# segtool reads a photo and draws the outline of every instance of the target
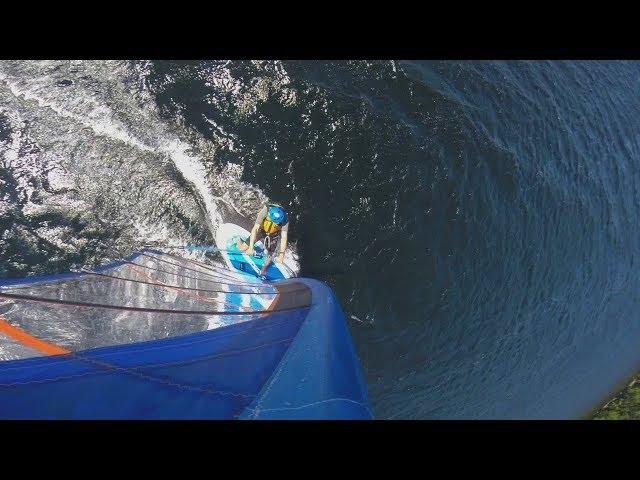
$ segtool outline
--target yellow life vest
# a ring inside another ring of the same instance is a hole
[[[277,233],[281,230],[281,226],[278,225],[272,222],[266,217],[265,217],[263,221],[261,226],[264,231],[269,235],[272,235]]]

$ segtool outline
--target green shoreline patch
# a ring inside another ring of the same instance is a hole
[[[612,420],[635,419],[640,419],[640,377],[637,377],[611,400],[605,404],[594,414],[593,419],[598,420]]]

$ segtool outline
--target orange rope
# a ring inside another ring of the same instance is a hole
[[[4,319],[0,317],[0,333],[3,333],[13,339],[25,346],[35,349],[43,353],[50,355],[68,354],[70,351],[36,338],[24,331],[11,325]]]

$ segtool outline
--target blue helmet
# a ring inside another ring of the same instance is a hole
[[[272,222],[277,225],[283,225],[286,221],[286,213],[281,207],[277,206],[270,206],[268,210],[267,218]]]

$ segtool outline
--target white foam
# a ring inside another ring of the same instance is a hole
[[[209,217],[213,220],[214,225],[221,224],[221,217],[215,206],[216,199],[212,194],[206,180],[207,176],[205,168],[200,159],[187,153],[189,146],[177,139],[160,144],[160,148],[150,146],[137,139],[117,124],[111,117],[111,113],[104,107],[95,108],[86,115],[80,116],[39,95],[35,91],[19,87],[18,82],[9,80],[5,74],[0,71],[0,80],[6,83],[13,95],[37,102],[40,107],[50,108],[61,116],[70,118],[90,128],[98,135],[121,141],[129,145],[144,151],[167,154],[183,177],[193,185],[203,201]]]
[[[128,64],[114,62],[108,65],[79,62],[78,68],[86,66],[89,73],[115,72],[120,76],[125,75],[127,81],[105,85],[105,90],[115,89],[127,95],[129,91],[122,91],[122,85],[129,82],[131,73],[137,74],[137,82],[143,86],[142,91],[132,103],[123,94],[118,97],[127,109],[125,113],[134,114],[138,124],[128,127],[116,118],[123,113],[110,108],[107,101],[98,99],[88,90],[75,90],[71,93],[61,93],[65,90],[51,89],[52,79],[47,70],[49,66],[38,69],[41,74],[29,75],[8,73],[13,68],[9,63],[0,73],[0,79],[17,99],[21,97],[28,101],[36,102],[39,107],[50,109],[60,116],[71,119],[75,122],[90,129],[97,135],[121,142],[142,151],[168,157],[182,177],[192,185],[201,199],[212,228],[217,228],[223,221],[216,202],[222,202],[240,214],[251,216],[252,205],[268,200],[258,188],[241,182],[242,166],[230,164],[215,177],[209,177],[204,163],[198,155],[191,152],[191,145],[179,138],[159,117],[154,102],[144,82],[144,76],[149,73],[149,64],[137,64],[133,68]],[[286,85],[290,81],[282,65],[278,63],[273,65],[256,62],[257,66],[275,70],[276,80],[257,82],[248,88],[232,75],[227,62],[212,69],[207,79],[210,84],[231,93],[241,105],[253,106],[266,99],[270,87]],[[233,152],[239,140],[236,136],[227,132],[213,120],[206,118],[220,136],[226,148]],[[12,138],[12,145],[5,152],[5,158],[18,159],[19,138]],[[294,270],[298,271],[297,256],[290,248],[285,257],[285,263]],[[62,171],[53,171],[50,180],[60,184],[69,183]],[[139,234],[152,233],[150,227],[138,227]],[[154,235],[167,234],[169,238],[174,237],[165,230]],[[221,191],[222,195],[215,195],[212,186]],[[147,123],[149,128],[139,128]]]
[[[223,222],[219,212],[216,208],[216,199],[213,195],[207,182],[207,175],[205,167],[200,159],[187,153],[188,147],[178,140],[173,140],[164,146],[163,150],[169,154],[175,165],[186,180],[193,184],[204,202],[207,211],[216,226]]]

